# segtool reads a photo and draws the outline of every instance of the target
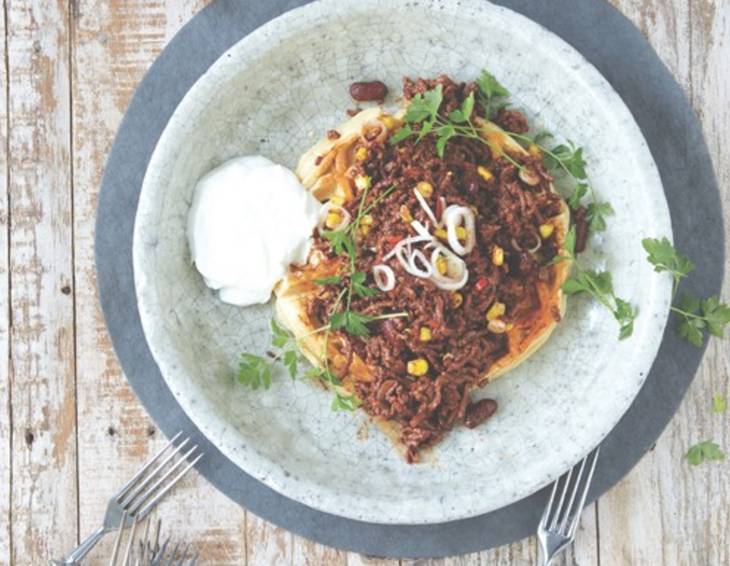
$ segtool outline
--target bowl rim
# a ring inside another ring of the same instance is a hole
[[[173,371],[163,363],[153,340],[148,339],[149,347],[165,381],[183,410],[195,424],[236,466],[278,492],[294,500],[322,511],[358,520],[383,524],[404,524],[402,510],[395,509],[387,515],[370,515],[357,499],[338,492],[336,497],[344,500],[336,510],[311,493],[322,491],[322,486],[302,478],[294,483],[273,460],[252,451],[247,454],[245,463],[239,454],[233,454],[212,440],[228,428],[225,421],[217,414],[212,415],[213,424],[201,422],[196,409],[185,395],[181,395],[170,378]],[[166,145],[175,135],[180,123],[176,118],[195,103],[210,81],[227,73],[227,60],[262,35],[275,35],[304,11],[319,10],[324,17],[330,6],[343,4],[342,0],[320,0],[287,12],[265,24],[240,40],[222,54],[188,91],[174,112],[159,139],[146,170],[140,197],[150,190],[152,172],[158,167]],[[661,180],[642,133],[623,101],[597,69],[565,41],[539,24],[512,10],[486,2],[488,8],[517,20],[521,25],[535,27],[567,57],[584,72],[605,86],[605,100],[620,117],[625,120],[631,130],[629,138],[635,143],[634,151],[641,154],[650,167],[642,172],[650,182],[662,189]],[[519,500],[537,491],[561,475],[564,469],[559,469],[549,479],[524,487],[519,494],[507,497],[499,505],[465,508],[458,506],[455,511],[443,506],[435,505],[428,506],[433,510],[405,522],[409,524],[426,524],[441,523],[480,515]],[[576,462],[585,455],[609,433],[627,410],[643,384],[660,345],[661,337],[661,332],[651,345],[651,355],[645,371],[632,396],[603,428],[599,438],[579,451]],[[139,263],[138,224],[135,220],[133,240],[133,268],[138,302],[144,302],[140,289],[144,287]],[[668,294],[670,287],[667,281],[658,280],[654,282],[654,297]],[[659,221],[671,227],[668,206],[661,190],[662,200]],[[347,0],[361,10],[379,4],[378,0]],[[150,322],[146,309],[140,309],[140,317],[146,337],[150,335]],[[480,0],[461,0],[464,6],[485,9],[485,3]],[[665,325],[669,313],[662,311],[657,314]],[[356,508],[360,510],[356,515],[350,512]],[[402,4],[405,0],[390,0]],[[657,305],[661,300],[655,300],[652,304]]]

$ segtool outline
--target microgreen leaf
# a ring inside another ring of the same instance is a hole
[[[587,165],[583,156],[583,148],[577,148],[573,142],[569,141],[565,144],[560,144],[544,154],[544,162],[549,169],[556,169],[561,168],[568,172],[571,176],[578,180],[584,180],[588,178],[585,169]]]
[[[353,411],[362,404],[361,403],[360,400],[354,395],[345,396],[337,392],[335,397],[332,402],[331,407],[331,411]]]
[[[266,389],[270,388],[271,380],[271,368],[267,360],[259,356],[246,353],[241,355],[241,360],[239,366],[238,378],[239,382],[255,390],[262,386]]]
[[[328,368],[322,367],[324,368],[313,368],[307,372],[306,377],[313,379],[319,379],[326,383],[334,386],[338,386],[342,383],[340,379]]]
[[[330,318],[330,328],[333,330],[341,329],[350,334],[356,336],[369,336],[369,330],[366,324],[374,320],[374,317],[367,316],[350,310],[346,310],[335,314]]]
[[[696,466],[705,461],[721,461],[725,459],[725,454],[719,446],[715,442],[709,441],[704,441],[692,446],[685,455],[690,465]]]
[[[723,395],[719,394],[715,394],[712,399],[712,413],[722,413],[726,411],[727,405],[727,400]]]
[[[586,218],[589,222],[590,229],[594,232],[600,232],[606,230],[606,224],[605,217],[614,214],[614,211],[609,202],[593,202],[588,205],[586,213]]]
[[[456,134],[454,127],[450,125],[448,125],[439,129],[438,137],[436,147],[437,153],[440,158],[443,158],[445,150],[446,143]]]

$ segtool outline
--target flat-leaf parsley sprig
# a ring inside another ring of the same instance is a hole
[[[403,118],[405,124],[391,136],[390,143],[395,144],[414,136],[417,143],[429,135],[435,136],[437,156],[443,158],[447,143],[454,137],[462,137],[477,140],[491,147],[491,142],[482,135],[472,121],[472,116],[475,104],[475,93],[471,93],[464,99],[460,107],[452,111],[446,116],[442,116],[439,112],[443,99],[443,86],[439,84],[434,88],[423,93],[419,93],[411,98]],[[495,98],[503,96],[507,91],[490,75],[491,79],[487,78],[484,71],[477,82],[480,101],[489,108]],[[505,152],[500,152],[508,161],[519,169],[523,169],[522,165]]]
[[[576,234],[574,225],[568,232],[560,255],[552,261],[557,262],[568,260],[572,260],[574,272],[568,280],[562,286],[563,291],[568,295],[572,295],[585,293],[589,295],[609,310],[619,324],[619,339],[623,340],[633,334],[634,322],[638,313],[637,309],[627,301],[615,295],[611,273],[607,271],[598,271],[586,268],[578,261],[575,251]]]
[[[276,321],[272,318],[270,322],[272,334],[271,346],[278,349],[278,353],[269,352],[269,358],[248,353],[242,353],[239,365],[238,378],[239,382],[255,390],[261,387],[268,390],[271,384],[272,368],[277,362],[281,361],[288,371],[292,379],[296,378],[300,355],[296,338],[278,325]]]
[[[724,329],[730,322],[730,305],[724,303],[715,295],[702,299],[685,292],[677,304],[673,304],[670,308],[679,318],[678,333],[682,337],[697,347],[702,347],[705,331],[714,336],[722,338],[724,334]],[[653,265],[656,272],[665,272],[670,274],[673,280],[672,301],[675,300],[680,282],[692,272],[695,267],[692,261],[678,252],[665,236],[660,239],[650,238],[642,239],[642,245],[647,253],[647,260]]]

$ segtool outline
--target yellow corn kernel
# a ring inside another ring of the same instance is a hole
[[[396,127],[396,123],[395,119],[391,116],[387,114],[386,114],[382,116],[381,120],[387,129],[392,130]]]
[[[491,181],[494,177],[491,171],[485,167],[483,166],[478,166],[477,168],[477,172],[482,178],[483,179],[488,182]]]
[[[438,271],[441,275],[443,275],[447,273],[448,266],[447,261],[443,256],[439,256],[436,261],[436,267]]]
[[[369,226],[373,224],[373,219],[372,215],[368,214],[364,214],[360,219],[360,225],[365,226]]]
[[[452,307],[455,309],[459,308],[463,303],[463,296],[461,293],[457,292],[453,292],[450,296]]]
[[[459,240],[466,240],[467,236],[467,232],[466,229],[462,226],[458,226],[455,230],[456,235]]]
[[[344,203],[344,197],[338,195],[334,195],[330,198],[330,202],[335,205],[342,206]]]
[[[361,191],[367,189],[371,186],[371,177],[369,176],[360,175],[355,178],[355,185],[357,189]]]
[[[359,147],[355,152],[355,156],[356,160],[360,161],[364,161],[368,156],[368,152],[367,148],[363,147]]]
[[[413,360],[412,360],[407,363],[407,370],[408,374],[418,377],[425,375],[428,371],[429,367],[428,361],[422,358],[418,358]]]
[[[493,333],[498,334],[504,333],[509,330],[508,325],[503,321],[499,319],[495,319],[488,323],[488,330]]]
[[[505,304],[497,301],[492,304],[492,306],[487,310],[486,317],[487,321],[492,321],[504,315],[506,311],[506,307]]]
[[[424,181],[418,183],[416,188],[421,194],[425,198],[430,198],[433,193],[433,187],[431,183]]]
[[[432,339],[432,335],[431,330],[427,327],[421,327],[419,331],[419,340],[422,342],[426,342],[431,340]]]
[[[492,251],[492,263],[496,266],[502,266],[504,262],[504,250],[499,246],[495,245]]]
[[[434,231],[434,235],[438,238],[445,240],[449,239],[448,238],[448,234],[446,230],[442,228],[439,228]]]
[[[542,151],[538,145],[533,143],[531,143],[528,147],[528,151],[531,156],[535,158],[542,158]]]
[[[413,217],[410,211],[406,205],[401,205],[400,210],[400,216],[403,221],[407,223],[409,223],[413,221]]]
[[[544,224],[540,225],[539,230],[540,234],[543,239],[547,239],[553,234],[554,230],[554,226],[550,224]]]
[[[326,215],[325,225],[328,229],[333,230],[340,224],[341,220],[341,214],[337,211],[331,211]]]
[[[359,228],[359,233],[363,236],[367,236],[370,231],[371,227],[372,226],[366,225],[361,225]]]

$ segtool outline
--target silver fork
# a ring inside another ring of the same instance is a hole
[[[581,513],[583,509],[598,457],[599,447],[592,452],[581,463],[570,470],[563,478],[559,478],[553,485],[550,497],[539,524],[537,534],[541,549],[541,566],[549,566],[554,558],[571,544],[574,540]],[[555,498],[559,484],[564,480],[563,486],[559,500],[555,506]],[[576,477],[571,481],[575,469],[578,469]],[[574,507],[577,495],[578,501]]]
[[[198,559],[198,553],[194,552],[190,553],[188,544],[183,547],[181,553],[179,552],[180,546],[179,542],[169,549],[170,543],[169,537],[160,545],[161,520],[157,519],[154,534],[151,530],[151,520],[147,519],[143,535],[137,543],[137,549],[135,553],[130,552],[135,542],[135,534],[138,523],[133,524],[129,534],[125,552],[120,566],[128,566],[132,564],[136,566],[195,566]],[[117,535],[112,556],[108,566],[116,566],[122,539],[124,535],[124,529],[119,528]]]
[[[180,439],[182,432],[180,432],[129,480],[109,501],[102,526],[89,536],[63,560],[51,562],[56,566],[69,566],[78,564],[106,534],[119,528],[124,528],[144,519],[155,506],[182,478],[202,457],[202,453],[195,454],[198,449],[196,444],[182,454],[183,449],[190,441],[189,437],[184,438],[179,444],[175,445],[176,441]],[[171,462],[179,453],[182,457],[161,474],[163,468]],[[195,455],[194,460],[187,460]]]

